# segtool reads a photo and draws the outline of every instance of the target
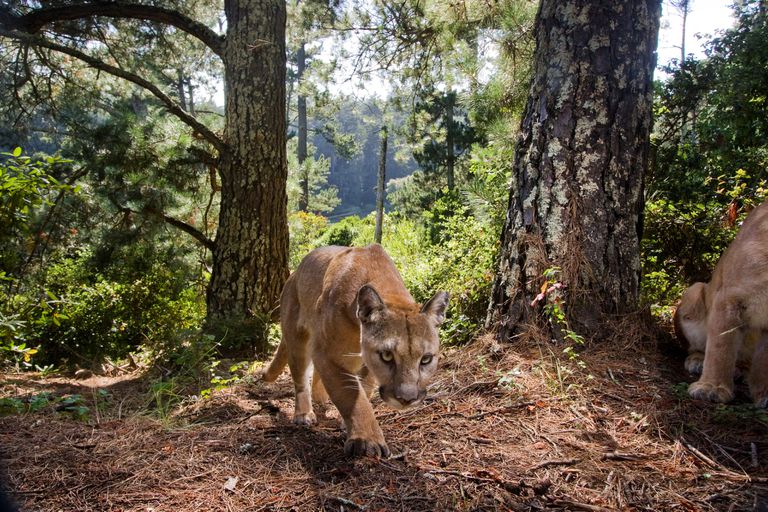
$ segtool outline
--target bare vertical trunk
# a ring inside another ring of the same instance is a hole
[[[187,110],[186,101],[185,83],[184,78],[183,72],[181,69],[177,69],[177,78],[176,82],[177,94],[180,106],[183,110]]]
[[[684,3],[682,15],[682,23],[681,46],[681,63],[686,61],[686,36],[687,20],[689,9],[689,2],[686,0]]]
[[[275,307],[288,272],[287,198],[285,189],[287,174],[285,147],[285,33],[286,3],[278,0],[227,0],[225,4],[227,20],[227,40],[224,55],[225,70],[226,120],[224,137],[229,146],[221,157],[221,203],[219,223],[213,254],[213,270],[208,290],[207,303],[209,325],[245,320],[254,325],[255,350],[267,348],[256,329],[267,320]]]
[[[388,139],[388,131],[387,126],[382,126],[381,131],[381,140],[379,160],[378,176],[376,194],[376,207],[375,226],[374,241],[380,244],[382,239],[383,227],[383,216],[385,189],[386,167],[386,158]]]
[[[303,76],[306,69],[306,57],[305,42],[302,40],[297,53],[297,78],[298,96],[297,100],[298,122],[298,140],[297,157],[299,166],[300,178],[300,194],[298,207],[300,211],[306,212],[309,207],[309,177],[304,164],[308,156],[307,139],[308,126],[307,125],[307,100],[306,96],[301,89]]]
[[[447,94],[445,111],[447,160],[446,167],[447,186],[449,191],[453,191],[455,186],[455,152],[454,135],[455,131],[454,120],[454,113],[455,93],[451,91]]]
[[[534,66],[534,76],[517,146],[508,212],[502,236],[501,256],[487,323],[497,328],[501,338],[509,339],[521,330],[522,324],[537,320],[531,303],[540,291],[545,269],[560,267],[559,279],[567,288],[567,314],[573,326],[585,334],[600,334],[600,327],[607,316],[632,311],[638,305],[640,266],[639,248],[644,174],[648,163],[652,100],[652,79],[661,0],[581,1],[542,0],[536,23],[537,44]]]

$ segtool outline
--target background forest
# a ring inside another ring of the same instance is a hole
[[[247,323],[215,323],[205,297],[212,277],[223,185],[211,155],[231,113],[222,103],[222,64],[179,26],[136,22],[126,17],[58,20],[57,35],[46,47],[11,35],[8,21],[2,31],[0,125],[0,352],[4,366],[47,373],[68,369],[143,364],[186,375],[208,369],[219,356],[265,357],[279,334],[263,316]],[[326,244],[365,245],[374,241],[374,210],[383,136],[388,138],[383,242],[418,302],[426,300],[437,288],[449,291],[453,298],[443,333],[446,344],[467,344],[485,325],[508,198],[515,144],[531,76],[536,3],[510,0],[493,3],[402,2],[325,2],[298,0],[288,4],[285,132],[288,175],[289,266],[292,270],[310,249]],[[685,285],[706,278],[747,210],[768,197],[766,181],[768,162],[768,30],[762,3],[747,1],[734,5],[734,27],[706,38],[704,57],[685,56],[666,64],[655,84],[651,165],[646,179],[642,247],[642,303],[664,324]],[[225,28],[220,9],[205,2],[182,2],[177,8],[207,27],[210,48]],[[0,13],[20,15],[30,7],[18,1]],[[557,268],[547,280],[557,282]],[[584,344],[578,333],[571,342]]]

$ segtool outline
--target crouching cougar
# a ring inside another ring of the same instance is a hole
[[[695,283],[685,291],[674,316],[675,333],[689,346],[685,367],[691,373],[701,373],[699,380],[688,387],[691,397],[717,402],[728,402],[734,398],[734,376],[737,362],[749,367],[748,380],[751,395],[756,405],[763,408],[768,407],[768,203],[763,203],[748,215],[734,240],[720,258],[708,283]]]
[[[415,302],[392,261],[380,245],[375,244],[362,248],[332,246],[316,249],[308,254],[287,281],[281,294],[280,311],[282,338],[273,360],[263,375],[264,381],[273,382],[288,363],[295,389],[295,405],[294,424],[310,425],[316,422],[311,400],[324,401],[328,395],[344,419],[347,435],[344,450],[349,455],[389,456],[390,452],[369,400],[376,386],[383,401],[396,409],[403,409],[420,403],[426,395],[426,387],[437,368],[440,347],[437,329],[444,320],[449,297],[446,292],[438,292],[421,307]]]

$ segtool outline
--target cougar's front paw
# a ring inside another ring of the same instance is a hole
[[[318,422],[314,411],[309,411],[311,412],[301,414],[301,413],[294,414],[293,423],[297,425],[310,426]]]
[[[730,402],[734,397],[733,387],[722,384],[715,384],[698,381],[689,386],[688,391],[689,395],[694,399],[711,401],[712,402],[725,403]]]
[[[686,371],[693,375],[699,375],[703,372],[704,354],[699,352],[696,352],[689,355],[686,359],[684,364]]]
[[[389,457],[390,451],[388,447],[384,441],[375,441],[359,438],[350,438],[346,440],[344,450],[347,456],[355,457],[362,456],[385,457]]]

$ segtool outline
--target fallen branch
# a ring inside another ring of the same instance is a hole
[[[326,496],[326,499],[332,500],[337,502],[345,506],[352,508],[356,510],[365,510],[365,506],[362,506],[350,500],[341,497],[333,496]]]
[[[576,464],[580,462],[580,460],[575,458],[570,459],[560,459],[544,461],[528,469],[528,472],[532,472],[543,468],[551,466],[564,465],[571,465]]]
[[[602,460],[632,461],[637,461],[641,460],[645,458],[645,456],[638,455],[627,453],[615,451],[603,453]]]
[[[490,415],[504,413],[514,411],[524,407],[535,405],[535,402],[528,401],[518,403],[479,413],[469,417],[470,420],[474,420],[483,418]]]
[[[593,512],[613,512],[617,509],[584,503],[576,502],[569,500],[558,499],[551,502],[555,505],[565,507],[569,509],[583,510]]]
[[[752,476],[748,474],[735,472],[723,466],[712,459],[693,446],[681,437],[679,440],[682,445],[697,458],[709,466],[718,471],[712,471],[711,474],[715,476],[719,476],[727,479],[745,482],[760,483],[768,483],[768,477],[762,477]]]

